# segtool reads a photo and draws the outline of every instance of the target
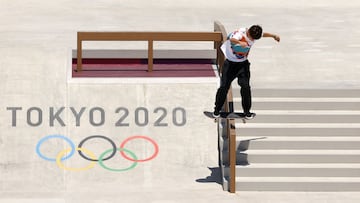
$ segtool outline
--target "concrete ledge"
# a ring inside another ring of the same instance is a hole
[[[322,97],[329,98],[341,98],[345,97],[350,98],[355,98],[359,97],[360,93],[360,89],[296,89],[292,88],[286,89],[272,89],[262,88],[260,89],[253,89],[252,92],[254,98],[257,97],[273,98],[280,97],[285,97],[289,98],[293,97],[298,98],[324,98]],[[240,89],[236,83],[234,86],[233,84],[233,93],[234,97],[240,97]]]
[[[352,177],[346,178],[330,178],[298,177],[297,178],[291,177],[248,177],[244,178],[237,177],[236,180],[237,181],[236,186],[237,190],[246,191],[309,191],[313,192],[318,191],[355,191],[360,187],[360,179]]]
[[[355,178],[359,176],[360,164],[306,164],[302,163],[294,164],[289,163],[287,164],[263,164],[259,163],[245,166],[236,166],[236,173],[244,177],[355,177]],[[225,176],[228,176],[229,172],[229,168],[227,166],[225,169]]]

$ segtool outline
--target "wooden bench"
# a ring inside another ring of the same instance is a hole
[[[153,60],[154,56],[153,43],[155,41],[214,41],[214,47],[219,53],[221,43],[223,39],[222,33],[217,31],[212,32],[77,32],[77,71],[82,71],[82,42],[85,41],[147,41],[148,43],[147,55],[148,61],[148,70],[150,73],[153,69]]]

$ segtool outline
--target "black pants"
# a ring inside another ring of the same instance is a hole
[[[225,60],[221,77],[221,82],[216,94],[215,111],[220,111],[226,99],[227,94],[233,80],[237,77],[239,86],[241,87],[240,92],[242,100],[242,107],[245,114],[250,112],[252,102],[251,97],[251,88],[249,83],[250,81],[250,64],[248,60],[241,62],[234,62],[227,60]]]

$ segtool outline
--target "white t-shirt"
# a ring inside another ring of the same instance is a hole
[[[237,30],[236,30],[228,35],[228,39],[221,47],[221,49],[227,59],[234,62],[242,62],[246,60],[249,53],[251,47],[254,43],[254,41],[250,40],[246,35],[247,28],[241,28]],[[230,38],[234,38],[243,42],[245,42],[249,45],[246,48],[242,47],[238,44],[232,44],[229,39],[232,39]]]

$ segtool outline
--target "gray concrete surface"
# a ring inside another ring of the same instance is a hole
[[[182,0],[175,3],[169,0],[149,1],[131,1],[127,0],[117,1],[108,0],[99,2],[82,0],[72,1],[64,0],[52,2],[32,1],[11,1],[1,0],[2,23],[1,32],[1,49],[32,47],[39,49],[62,50],[76,47],[76,31],[107,30],[120,30],[141,31],[146,30],[197,31],[208,31],[213,29],[212,24],[215,19],[221,21],[229,32],[240,26],[248,26],[255,23],[261,24],[266,31],[277,33],[282,37],[280,45],[268,39],[259,41],[252,51],[250,57],[252,64],[253,87],[275,86],[279,87],[290,86],[311,87],[315,86],[328,87],[357,87],[359,83],[359,65],[353,61],[359,57],[359,27],[358,1],[351,1],[343,2],[322,0],[314,1],[307,0],[290,2],[284,0],[276,1],[258,0],[238,3],[238,1],[228,0],[220,3],[214,0],[206,1],[196,1]],[[115,48],[144,47],[145,43],[121,43],[117,46],[112,43],[101,43],[101,47],[107,46]],[[175,43],[158,43],[155,47],[171,47]],[[210,45],[200,43],[194,46],[201,47]],[[98,46],[90,42],[89,48]]]
[[[360,84],[360,65],[356,61],[360,55],[360,26],[359,1],[304,0],[300,1],[272,0],[235,1],[201,0],[196,1],[188,0],[105,0],[101,1],[79,0],[58,0],[54,1],[32,0],[0,0],[0,48],[1,112],[9,113],[3,109],[12,104],[24,106],[48,103],[55,105],[62,105],[64,100],[57,99],[66,95],[66,68],[72,50],[76,48],[76,31],[208,31],[213,29],[213,21],[218,20],[223,23],[228,31],[253,24],[261,24],[266,31],[279,34],[282,40],[279,44],[269,38],[258,41],[249,55],[252,65],[252,87],[257,88],[358,88]],[[6,155],[13,154],[10,158],[18,159],[21,154],[7,147],[8,152],[0,154],[1,161],[0,187],[0,202],[9,203],[22,202],[89,202],[100,203],[121,201],[126,202],[248,202],[255,203],[272,202],[287,202],[352,203],[360,201],[360,193],[272,192],[244,192],[232,194],[223,191],[217,180],[206,166],[189,167],[185,164],[167,166],[163,170],[168,172],[160,178],[147,179],[153,181],[132,185],[129,177],[122,183],[112,183],[110,176],[104,186],[98,185],[96,177],[81,175],[80,179],[86,182],[70,182],[72,190],[66,189],[66,181],[75,175],[55,176],[54,182],[60,185],[49,184],[40,174],[34,185],[44,184],[42,189],[30,188],[32,184],[15,177],[25,174],[36,175],[35,169],[21,168],[22,164],[13,166]],[[12,134],[11,127],[2,124],[0,140],[1,152],[5,150],[4,143],[11,139],[21,147],[32,138],[26,137],[26,129],[17,134]],[[102,43],[86,43],[86,48],[130,49],[147,47],[144,43]],[[188,47],[202,49],[213,45],[205,43],[164,43],[155,43],[155,48],[170,48]],[[58,130],[47,127],[49,131]]]

